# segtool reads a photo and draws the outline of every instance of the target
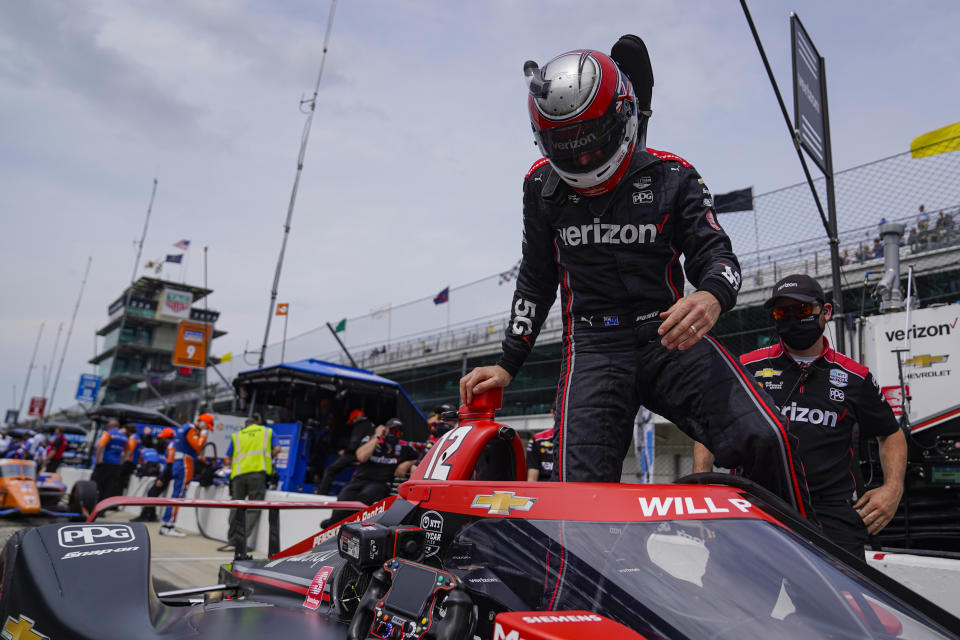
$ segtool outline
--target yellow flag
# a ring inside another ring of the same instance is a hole
[[[960,150],[960,122],[928,132],[912,140],[911,145],[911,153],[913,158],[922,158],[948,152]]]
[[[220,359],[221,364],[222,363],[227,363],[231,361],[232,359],[232,352],[227,352],[222,355]]]

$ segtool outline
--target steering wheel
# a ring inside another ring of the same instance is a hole
[[[349,625],[347,636],[350,640],[362,640],[373,637],[387,637],[398,640],[465,640],[471,637],[474,624],[472,601],[456,577],[444,571],[393,557],[371,575],[369,584]],[[425,599],[417,605],[407,600],[411,593],[425,593]],[[411,605],[419,607],[419,613],[411,613]]]

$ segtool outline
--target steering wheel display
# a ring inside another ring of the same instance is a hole
[[[472,602],[457,578],[444,571],[394,557],[376,571],[351,623],[348,637],[355,640],[366,638],[386,640],[417,640],[424,638],[439,640],[456,640],[469,637],[472,607]]]

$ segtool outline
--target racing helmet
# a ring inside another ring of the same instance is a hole
[[[160,432],[158,436],[160,438],[173,439],[175,436],[174,430],[170,427],[164,427]]]
[[[611,57],[598,51],[584,49],[564,53],[550,60],[541,70],[535,61],[528,61],[523,65],[529,91],[528,110],[537,145],[563,180],[581,194],[589,196],[601,195],[612,190],[626,172],[631,156],[638,142],[641,115],[645,123],[650,111],[640,113],[631,81]]]

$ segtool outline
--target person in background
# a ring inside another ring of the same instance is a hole
[[[348,416],[347,425],[351,429],[349,442],[346,448],[339,450],[337,459],[325,469],[320,483],[314,492],[321,495],[330,495],[334,479],[340,472],[357,463],[355,452],[361,441],[374,433],[374,425],[367,417],[362,409],[353,409]]]
[[[13,459],[26,460],[30,458],[27,444],[25,440],[14,440],[7,450],[7,451],[4,457],[7,459]]]
[[[199,415],[195,423],[186,423],[177,429],[172,444],[174,451],[171,477],[173,485],[171,498],[184,498],[188,485],[194,474],[197,458],[203,450],[207,437],[207,433],[213,426],[213,418],[210,414],[204,413]],[[164,511],[162,518],[162,524],[159,531],[160,535],[182,537],[186,535],[174,528],[177,515],[177,507],[167,506]]]
[[[443,436],[454,428],[454,425],[448,422],[443,419],[445,415],[449,416],[451,412],[455,413],[457,410],[452,404],[442,404],[437,406],[431,414],[427,421],[428,429],[428,437],[426,442],[420,443],[409,443],[417,452],[418,456],[416,461],[410,469],[410,475],[412,475],[430,450]]]
[[[146,471],[157,471],[156,479],[147,492],[147,497],[159,497],[167,487],[171,479],[176,450],[172,443],[176,432],[170,427],[165,427],[160,431],[155,448],[144,448],[141,458],[145,468],[152,464],[156,464],[155,468],[145,469],[144,475],[154,475]],[[140,515],[132,520],[140,522],[154,522],[158,520],[155,507],[149,506],[143,508]]]
[[[549,481],[553,474],[555,454],[554,449],[554,427],[535,433],[527,443],[525,454],[527,469],[527,481]],[[556,417],[556,402],[550,409],[551,418],[555,421]]]
[[[30,457],[34,460],[38,462],[38,467],[42,466],[47,442],[47,436],[42,432],[37,432],[27,440],[27,445]]]
[[[377,426],[372,434],[364,437],[355,452],[359,465],[353,478],[341,491],[337,497],[338,501],[357,501],[370,505],[388,496],[393,478],[406,476],[417,459],[417,452],[401,439],[403,432],[403,422],[396,418],[391,418],[386,424]],[[335,510],[330,518],[321,523],[322,528],[326,528],[348,516],[352,512],[344,510]]]
[[[4,457],[11,446],[13,441],[9,435],[7,429],[2,429],[4,430],[0,430],[0,457]]]
[[[55,473],[62,462],[63,455],[67,448],[68,443],[62,427],[57,427],[51,440],[47,447],[44,457],[46,462],[45,471],[51,473]]]
[[[279,453],[281,447],[274,445],[272,428],[259,424],[261,416],[255,415],[246,420],[244,428],[231,436],[231,440],[226,453],[226,461],[231,467],[231,499],[236,500],[264,500],[267,488],[267,479],[273,472],[272,458]],[[240,515],[237,510],[231,510],[229,523],[228,544],[220,548],[225,551],[229,547],[238,548],[243,541],[237,522]],[[246,535],[250,536],[260,515],[259,511],[245,510]]]
[[[128,439],[127,433],[121,429],[119,421],[115,419],[110,419],[107,424],[96,445],[95,464],[91,477],[97,486],[100,500],[118,495],[120,495],[120,480],[121,468]]]
[[[120,472],[120,494],[125,494],[129,485],[129,481],[135,470],[140,456],[142,445],[137,426],[132,423],[126,423],[123,428],[128,436],[127,444],[124,449]]]
[[[880,532],[893,518],[902,495],[907,453],[905,436],[872,374],[866,367],[832,349],[823,333],[832,313],[832,305],[826,302],[822,288],[812,277],[797,274],[785,277],[776,284],[765,306],[770,312],[780,339],[779,343],[741,355],[740,361],[768,390],[782,414],[789,417],[789,432],[799,437],[799,455],[805,468],[813,505],[826,537],[862,560],[867,536]],[[855,481],[852,472],[855,427],[859,427],[860,438],[874,437],[878,440],[884,485],[864,493],[854,502]],[[695,449],[694,472],[712,471],[713,457],[707,448],[697,442]]]
[[[655,445],[654,441],[655,435],[654,414],[642,404],[634,420],[634,449],[636,464],[636,478],[639,483],[649,484],[654,482],[654,451]]]

